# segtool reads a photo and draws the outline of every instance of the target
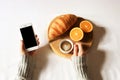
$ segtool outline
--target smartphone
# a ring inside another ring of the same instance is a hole
[[[38,46],[35,36],[32,24],[30,23],[28,24],[22,25],[20,29],[20,30],[23,40],[25,47],[28,52],[31,51],[36,50],[34,49],[38,49]]]

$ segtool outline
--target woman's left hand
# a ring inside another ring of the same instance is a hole
[[[20,44],[21,49],[20,50],[22,54],[27,54],[32,55],[37,51],[35,50],[28,52],[26,51],[25,46],[23,40],[21,40],[21,46]],[[40,44],[39,39],[37,35],[35,35],[38,46]]]

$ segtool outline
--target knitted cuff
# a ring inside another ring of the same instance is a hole
[[[87,73],[86,59],[86,57],[84,56],[72,56],[72,62],[74,66],[76,72],[77,78],[77,80],[88,80]]]
[[[22,60],[20,64],[19,65],[18,73],[17,78],[16,80],[32,80],[33,74],[33,72],[35,65],[33,56],[32,56],[28,54],[24,55],[22,55]]]

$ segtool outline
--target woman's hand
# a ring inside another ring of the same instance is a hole
[[[74,46],[73,52],[73,56],[83,56],[84,54],[83,47],[82,49],[82,45],[79,41],[78,43],[75,43]]]
[[[21,40],[21,47],[20,45],[21,49],[20,50],[22,54],[28,54],[33,55],[34,54],[36,50],[28,52],[26,51],[25,46],[23,40]],[[37,35],[35,35],[38,46],[40,44],[39,39]]]
[[[76,72],[77,77],[76,75],[77,79],[78,80],[89,80],[87,74],[87,70],[86,61],[86,57],[83,55],[85,55],[84,51],[82,47],[82,44],[79,42],[74,44],[73,54],[71,58],[73,64]]]

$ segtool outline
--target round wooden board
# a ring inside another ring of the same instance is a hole
[[[60,56],[66,58],[70,58],[71,57],[73,53],[72,52],[68,54],[62,53],[59,48],[59,42],[60,44],[61,40],[66,39],[70,39],[71,40],[69,36],[69,33],[71,29],[69,29],[69,30],[55,39],[49,42],[50,47],[51,47],[54,52],[55,53]],[[84,36],[82,40],[78,42],[81,42],[83,47],[84,51],[88,50],[91,46],[93,41],[93,31],[89,33],[84,33]],[[77,27],[75,26],[79,26],[78,25],[83,19],[82,18],[78,18],[77,22],[74,24],[72,28]],[[74,43],[76,42],[72,41],[74,45]],[[48,27],[48,29],[49,29],[49,28]],[[48,32],[48,34],[49,34],[49,33]]]

